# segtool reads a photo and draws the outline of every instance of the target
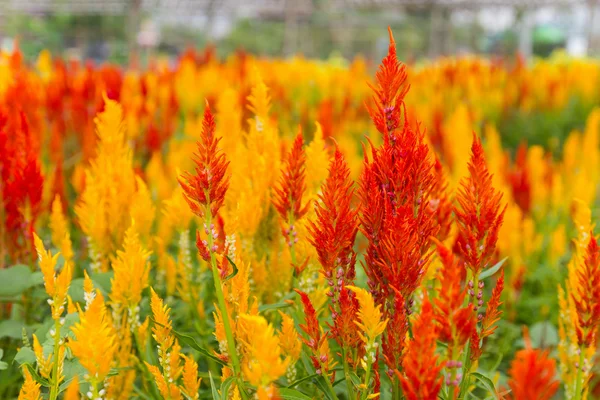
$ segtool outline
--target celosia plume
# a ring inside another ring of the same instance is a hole
[[[498,234],[506,207],[501,205],[502,193],[492,186],[492,176],[488,170],[482,145],[480,139],[473,135],[473,141],[471,158],[468,165],[469,177],[462,179],[458,190],[457,201],[459,206],[454,209],[459,230],[457,246],[459,253],[464,260],[467,267],[475,277],[483,270],[492,266],[492,261],[495,256]]]

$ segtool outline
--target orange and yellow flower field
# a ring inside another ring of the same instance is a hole
[[[600,179],[600,62],[557,55],[547,60],[517,61],[453,58],[406,66],[398,60],[391,32],[389,51],[378,67],[361,60],[261,59],[239,52],[222,61],[210,50],[184,53],[174,66],[158,60],[144,69],[66,62],[43,51],[34,65],[26,64],[18,51],[0,56],[0,399],[361,399],[600,399],[600,373],[596,352],[600,319],[600,251],[595,230]]]

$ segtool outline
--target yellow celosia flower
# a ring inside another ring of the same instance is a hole
[[[117,351],[117,340],[116,333],[113,328],[102,294],[98,291],[87,309],[79,312],[80,317],[80,321],[71,328],[76,338],[71,340],[68,345],[74,355],[88,372],[89,376],[89,381],[93,384],[101,384],[109,373]]]
[[[246,352],[243,362],[242,370],[248,382],[260,388],[266,387],[272,382],[276,380],[284,374],[290,362],[289,358],[282,359],[281,349],[279,339],[275,334],[273,326],[260,316],[244,314],[238,317],[242,325],[243,337],[242,342]]]
[[[142,294],[142,290],[148,286],[148,278],[150,266],[148,259],[151,253],[142,246],[137,230],[137,221],[133,221],[127,231],[125,235],[123,250],[117,251],[117,256],[112,262],[112,268],[114,272],[114,276],[111,280],[111,291],[110,298],[113,304],[121,305],[133,311],[140,303]]]
[[[185,360],[183,368],[182,379],[183,385],[182,390],[184,394],[193,400],[197,400],[200,396],[198,394],[201,380],[198,376],[198,366],[196,362],[190,357],[182,355],[183,359]]]
[[[19,393],[18,400],[40,400],[42,399],[41,395],[40,384],[35,381],[31,375],[27,368],[23,368],[23,373],[25,380],[21,389]]]
[[[66,262],[60,273],[56,277],[55,268],[59,253],[53,256],[49,250],[46,250],[41,239],[34,233],[34,243],[38,255],[40,268],[43,274],[46,291],[50,298],[49,300],[52,310],[52,316],[55,320],[60,318],[63,313],[68,290],[72,279],[71,266]]]
[[[328,175],[329,155],[326,149],[326,144],[323,137],[322,126],[317,122],[313,139],[307,147],[306,145],[306,177],[307,193],[308,199],[314,199],[319,191],[322,184]]]
[[[302,347],[302,344],[299,338],[298,332],[295,328],[294,322],[292,318],[283,312],[279,312],[282,318],[282,325],[281,330],[279,334],[280,345],[285,355],[289,357],[292,364],[299,359]]]
[[[75,208],[83,233],[88,237],[91,258],[93,263],[91,268],[104,270],[108,268],[107,259],[121,243],[125,232],[130,222],[130,208],[135,204],[131,201],[136,193],[136,180],[132,165],[132,152],[127,142],[122,109],[118,103],[105,97],[105,111],[99,114],[95,120],[98,137],[98,141],[96,158],[92,160],[86,171],[86,186]]]
[[[55,247],[60,249],[66,264],[72,261],[73,255],[72,244],[68,224],[64,214],[63,215],[62,203],[58,194],[52,204],[52,210],[50,218],[50,226],[52,233],[52,241]]]
[[[151,307],[153,316],[155,323],[152,329],[154,339],[155,339],[158,344],[166,349],[170,348],[174,341],[174,339],[171,334],[172,328],[169,313],[169,307],[163,304],[163,300],[159,297],[153,289],[151,289]]]
[[[77,375],[76,375],[69,384],[66,389],[64,395],[63,400],[80,400],[79,381],[79,379]]]
[[[131,201],[135,206],[131,206],[131,218],[136,222],[136,229],[142,241],[147,244],[149,240],[152,226],[154,222],[155,212],[155,208],[153,204],[153,200],[151,194],[142,178],[136,175],[136,191]]]
[[[360,321],[356,321],[357,326],[361,329],[360,336],[367,346],[368,347],[374,343],[378,336],[382,334],[385,329],[388,320],[382,320],[381,305],[375,306],[372,296],[364,289],[353,286],[347,286],[348,289],[355,293],[360,306],[358,314]]]
[[[36,357],[36,361],[39,371],[40,375],[45,378],[49,379],[52,372],[53,362],[51,353],[48,357],[44,356],[43,348],[40,343],[36,335],[34,333],[33,338],[33,347],[34,353]]]

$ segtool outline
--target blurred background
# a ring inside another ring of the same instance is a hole
[[[599,0],[259,0],[0,0],[0,31],[3,49],[10,50],[17,40],[25,58],[32,59],[44,48],[68,58],[125,63],[143,63],[154,55],[175,56],[189,47],[201,48],[213,44],[221,58],[238,49],[263,56],[286,56],[301,53],[308,57],[322,59],[337,55],[350,59],[359,54],[368,59],[377,59],[386,51],[387,41],[385,26],[390,25],[394,30],[401,59],[411,61],[454,54],[474,53],[495,56],[514,55],[517,51],[527,58],[534,56],[546,57],[557,49],[576,56],[600,54],[600,25],[598,21]]]

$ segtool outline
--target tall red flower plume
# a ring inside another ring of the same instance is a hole
[[[434,317],[432,306],[427,297],[424,301],[421,313],[415,321],[412,328],[413,336],[412,340],[408,343],[406,353],[403,362],[403,373],[398,373],[404,395],[409,400],[436,400],[444,379],[440,373],[444,366],[444,362],[438,363],[438,357],[436,354],[436,343],[438,336],[436,324],[431,323]]]
[[[496,324],[500,319],[502,312],[499,308],[502,303],[501,300],[501,296],[504,286],[504,270],[501,270],[500,275],[492,292],[490,299],[487,304],[484,316],[478,315],[478,319],[481,319],[481,329],[479,333],[475,331],[471,340],[471,359],[474,360],[480,357],[482,350],[483,341],[494,332],[497,328]]]
[[[492,186],[492,176],[488,170],[482,145],[480,139],[473,135],[472,154],[468,166],[469,176],[461,180],[457,198],[459,206],[454,208],[459,230],[459,236],[457,242],[457,247],[459,254],[476,277],[482,270],[491,266],[495,253],[499,230],[502,224],[505,207],[501,208],[502,194]]]
[[[225,156],[218,147],[220,139],[215,134],[216,123],[207,101],[204,113],[201,139],[197,143],[197,151],[194,155],[195,169],[195,175],[187,172],[178,179],[184,193],[185,198],[192,212],[200,217],[205,217],[206,213],[211,214],[212,226],[204,226],[205,233],[212,235],[216,240],[220,236],[215,225],[219,223],[218,212],[222,205],[229,185],[229,178],[227,170],[229,164]],[[221,252],[223,249],[218,239],[214,245],[215,249],[209,249],[207,241],[202,239],[199,232],[197,232],[196,243],[198,250],[204,260],[209,260],[211,250]]]
[[[509,370],[509,386],[512,391],[510,397],[512,399],[551,400],[559,389],[560,383],[556,378],[556,364],[547,351],[532,348],[530,338],[526,329],[524,333],[525,349],[517,351]]]
[[[274,195],[273,204],[283,221],[297,221],[305,215],[308,210],[308,203],[302,205],[302,198],[306,189],[305,178],[305,173],[306,155],[303,146],[304,139],[300,130],[293,143],[292,148],[286,159],[286,162],[281,175],[279,183],[279,187],[274,188]]]
[[[310,358],[315,369],[321,372],[324,376],[328,375],[327,369],[330,364],[328,359],[329,355],[322,352],[324,345],[328,338],[328,334],[322,334],[321,331],[315,309],[310,300],[307,294],[297,289],[293,289],[300,295],[303,306],[305,318],[305,324],[299,324],[300,329],[305,332],[308,338],[302,337],[302,340],[306,346],[310,349]],[[331,379],[335,379],[335,374],[333,374]],[[325,371],[320,370],[324,367]]]
[[[438,254],[443,266],[438,275],[439,282],[438,295],[435,301],[435,320],[438,324],[440,328],[439,336],[441,341],[449,344],[449,352],[458,350],[458,352],[471,337],[476,328],[477,318],[472,305],[464,307],[464,301],[467,293],[462,285],[464,272],[458,261],[450,250],[445,247],[440,241],[437,245]]]
[[[393,309],[387,311],[391,316],[389,320],[385,331],[382,338],[382,352],[385,363],[388,369],[386,374],[390,377],[399,372],[399,367],[401,366],[405,350],[405,343],[409,327],[407,308],[404,298],[400,292],[397,292],[394,298]]]
[[[578,270],[577,275],[579,283],[577,290],[579,296],[573,296],[577,312],[577,317],[579,322],[576,327],[577,331],[578,342],[584,346],[588,347],[596,343],[596,339],[597,329],[600,324],[600,251],[597,240],[590,231],[590,237],[583,263],[582,268]]]
[[[34,225],[42,209],[42,194],[44,181],[37,152],[38,145],[30,132],[25,114],[21,113],[7,117],[0,117],[0,204],[3,208],[4,220],[2,230],[5,233],[0,236],[1,246],[8,248],[13,261],[25,261],[24,256],[35,254],[33,240]]]
[[[328,177],[321,188],[320,201],[315,205],[316,221],[309,221],[308,226],[310,236],[309,241],[315,247],[323,273],[332,284],[332,290],[339,292],[343,284],[352,283],[355,277],[355,261],[356,255],[353,250],[354,243],[358,228],[357,211],[351,207],[354,191],[349,169],[341,152],[336,148],[334,157],[330,164]]]
[[[373,100],[374,106],[367,106],[370,115],[379,132],[383,134],[385,141],[391,140],[393,142],[396,138],[396,130],[402,128],[401,119],[402,110],[404,107],[404,98],[410,87],[406,82],[407,78],[406,66],[398,61],[396,53],[396,46],[391,29],[388,27],[390,42],[387,55],[382,61],[376,74],[376,82],[374,85],[368,84],[374,92]]]
[[[225,195],[229,185],[229,178],[227,174],[228,162],[225,155],[218,147],[220,138],[215,135],[216,124],[208,102],[204,112],[201,140],[197,142],[197,151],[194,155],[195,169],[195,175],[188,172],[178,179],[186,199],[193,213],[200,217],[204,216],[209,211],[213,218],[217,216],[219,210],[223,204]]]
[[[341,347],[345,347],[355,349],[360,353],[364,350],[363,342],[358,333],[359,332],[356,328],[356,321],[358,321],[358,312],[360,307],[357,299],[353,292],[349,291],[345,286],[342,286],[338,297],[336,306],[331,306],[331,311],[333,323],[330,327],[330,336],[337,341]],[[359,359],[363,354],[358,354]]]

